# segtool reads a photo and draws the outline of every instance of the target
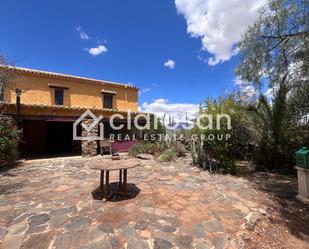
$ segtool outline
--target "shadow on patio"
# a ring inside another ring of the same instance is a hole
[[[258,172],[252,169],[242,174],[242,177],[248,179],[253,186],[257,189],[263,192],[267,193],[271,201],[266,200],[269,211],[282,219],[277,218],[271,222],[275,223],[283,223],[288,228],[291,233],[302,240],[309,242],[309,207],[299,201],[295,197],[298,193],[298,185],[296,176],[280,175],[281,174],[262,172]]]
[[[127,187],[125,195],[121,194],[116,194],[111,198],[107,201],[116,202],[133,199],[134,198],[139,194],[141,190],[134,184],[132,183],[128,183],[126,189]],[[103,200],[105,196],[100,190],[100,187],[99,187],[93,191],[91,193],[94,200]],[[116,190],[118,187],[118,182],[113,182],[115,183],[111,183],[110,186],[112,192],[116,192]]]

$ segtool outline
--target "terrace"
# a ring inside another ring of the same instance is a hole
[[[161,163],[155,160],[140,160],[140,166],[128,172],[128,184],[129,198],[103,202],[96,193],[99,183],[99,174],[85,166],[85,160],[94,160],[80,157],[20,161],[14,168],[2,169],[0,177],[1,186],[0,205],[0,248],[7,248],[156,248],[243,248],[246,241],[246,248],[259,243],[260,249],[270,244],[278,248],[295,244],[301,249],[308,237],[308,208],[290,196],[295,194],[295,178],[277,179],[273,175],[270,181],[265,175],[255,176],[250,180],[245,177],[212,174],[192,165],[189,157],[171,162]],[[256,233],[265,238],[259,242],[255,240]],[[111,173],[111,182],[116,180],[117,174]],[[297,219],[295,213],[301,211],[303,215]],[[296,223],[298,233],[293,235]],[[288,206],[288,212],[282,212]]]

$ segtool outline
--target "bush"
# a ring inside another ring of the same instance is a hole
[[[11,118],[6,116],[0,116],[0,165],[3,164],[8,164],[12,162],[17,158],[18,154],[18,147],[19,137],[21,132],[17,129],[13,122]]]
[[[243,109],[235,100],[233,96],[227,96],[217,100],[207,99],[205,108],[200,107],[200,114],[210,115],[216,119],[217,115],[224,114],[228,114],[230,117],[232,122],[231,129],[228,128],[227,120],[223,119],[219,129],[216,128],[217,123],[211,127],[211,126],[207,129],[200,129],[196,126],[190,131],[199,137],[196,142],[196,145],[192,152],[193,161],[201,167],[208,166],[210,159],[216,161],[216,169],[218,172],[236,174],[238,170],[235,162],[238,156],[240,150],[241,151],[250,140],[246,135],[247,131],[246,127],[242,124],[243,114],[242,115]],[[209,125],[209,120],[206,118],[201,120],[201,122],[204,126]],[[214,139],[206,139],[210,136],[214,137]],[[201,139],[201,135],[203,135],[205,139]],[[228,134],[230,139],[226,139]]]
[[[138,143],[132,146],[129,151],[128,154],[133,157],[137,157],[140,154],[147,154],[156,155],[160,154],[165,150],[167,149],[166,145],[163,143],[158,142],[156,143],[150,143],[140,142],[142,143]]]
[[[159,156],[158,159],[159,161],[164,162],[170,161],[174,159],[176,157],[183,157],[186,155],[187,151],[184,145],[178,142],[172,143],[168,146],[166,143],[162,142],[150,143],[145,142],[141,142],[132,146],[128,153],[131,157],[136,157],[141,154],[150,154],[155,156]]]
[[[144,152],[143,144],[141,143],[136,143],[138,144],[134,144],[130,149],[128,152],[129,155],[133,157],[137,157],[140,154],[144,153],[143,150]]]
[[[163,151],[167,149],[167,147],[165,143],[159,142],[155,142],[157,143],[149,144],[148,145],[148,154],[155,155],[161,154]]]
[[[176,158],[177,153],[171,149],[167,149],[169,150],[164,151],[164,153],[159,156],[158,159],[161,162],[169,162]]]
[[[185,146],[179,142],[177,142],[172,144],[171,143],[170,149],[171,149],[175,152],[177,157],[185,157],[187,152],[187,150]]]
[[[306,136],[306,129],[308,129],[308,124],[299,121],[299,111],[290,104],[283,87],[283,91],[280,87],[274,96],[272,103],[267,100],[265,96],[261,96],[257,106],[248,112],[249,124],[252,130],[252,134],[256,139],[256,144],[253,155],[253,161],[257,169],[262,170],[273,170],[285,173],[293,172],[295,163],[294,156],[296,150],[308,144],[308,133]]]

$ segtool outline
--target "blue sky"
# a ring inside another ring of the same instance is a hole
[[[253,22],[252,15],[256,13],[256,6],[260,6],[263,0],[248,1],[244,0],[230,0],[224,1],[204,0],[202,7],[199,0],[146,0],[140,1],[132,0],[70,1],[36,1],[32,0],[24,1],[13,1],[5,0],[1,2],[0,29],[0,52],[15,62],[19,66],[128,83],[131,82],[141,89],[139,105],[145,107],[159,99],[164,99],[165,104],[182,103],[197,104],[208,96],[217,97],[227,89],[233,88],[235,76],[233,71],[239,60],[237,55],[233,56],[233,46],[247,26]],[[175,64],[174,68],[163,65],[169,60],[173,60]],[[241,2],[245,3],[242,10],[237,7]],[[215,62],[209,63],[209,57],[214,57]],[[205,21],[205,12],[210,13]],[[221,16],[226,10],[226,17]]]

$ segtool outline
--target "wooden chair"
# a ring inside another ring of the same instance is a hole
[[[100,152],[102,156],[106,150],[107,151],[111,154],[109,155],[112,155],[112,142],[106,139],[102,140],[100,142]]]

